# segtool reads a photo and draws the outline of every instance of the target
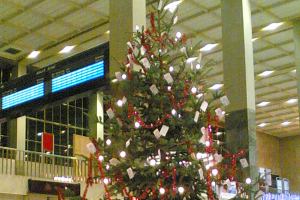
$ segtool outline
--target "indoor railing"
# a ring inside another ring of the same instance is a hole
[[[87,169],[88,161],[82,158],[62,156],[38,152],[35,152],[23,150],[19,150],[12,148],[0,147],[0,174],[12,175],[16,175],[41,178],[52,179],[56,180],[63,179],[66,181],[74,182],[81,181],[85,180],[88,174]]]

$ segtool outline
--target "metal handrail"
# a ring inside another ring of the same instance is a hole
[[[0,174],[18,175],[25,176],[42,178],[53,179],[57,179],[57,177],[67,177],[73,181],[80,181],[84,180],[87,176],[87,169],[88,161],[82,158],[72,157],[50,154],[39,152],[34,152],[26,150],[20,150],[12,148],[6,147],[0,147]]]

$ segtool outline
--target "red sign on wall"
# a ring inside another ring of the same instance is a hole
[[[43,151],[53,152],[54,148],[54,136],[53,134],[44,132],[42,136],[42,143]]]

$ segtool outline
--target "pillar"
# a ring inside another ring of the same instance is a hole
[[[9,146],[18,150],[19,150],[16,155],[15,169],[16,175],[22,175],[25,173],[24,170],[24,161],[23,163],[24,157],[24,152],[26,149],[26,116],[23,116],[15,118],[11,119],[8,119],[8,132]],[[17,67],[16,65],[12,70],[12,77],[13,79],[17,78],[26,74],[27,70],[26,71],[26,66],[19,63]]]
[[[296,20],[298,21],[294,21],[293,26],[294,24],[293,33],[294,37],[295,51],[295,59],[296,71],[297,77],[299,77],[300,77],[300,20]],[[298,82],[297,84],[298,94],[298,100],[300,97],[300,79],[298,78],[297,78]],[[300,116],[300,101],[298,101],[298,106],[299,114]]]
[[[90,94],[89,101],[88,121],[90,133],[88,136],[91,136],[98,139],[99,137],[102,141],[104,137],[104,128],[103,121],[104,117],[103,106],[103,93],[99,91],[95,93],[91,95]]]
[[[225,92],[230,101],[230,105],[226,109],[225,127],[226,129],[226,138],[229,150],[233,152],[237,152],[241,149],[245,149],[249,151],[247,156],[250,167],[243,170],[242,178],[245,178],[250,176],[252,179],[257,178],[258,174],[256,164],[256,134],[255,111],[255,85],[254,72],[252,39],[251,10],[249,0],[222,0],[221,7],[222,19],[223,63]]]
[[[110,73],[110,77],[114,80],[115,74],[119,69],[121,63],[124,63],[127,53],[127,42],[131,39],[132,33],[136,30],[136,26],[141,27],[146,25],[146,0],[110,0],[110,42],[109,46],[110,50],[110,68],[109,66]]]

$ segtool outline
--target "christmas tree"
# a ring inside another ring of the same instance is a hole
[[[219,199],[217,194],[222,190],[234,189],[233,193],[236,198],[242,199],[247,197],[247,186],[237,184],[238,161],[242,160],[243,167],[247,167],[244,150],[231,154],[225,151],[223,145],[220,121],[224,116],[223,107],[230,103],[227,97],[218,92],[214,93],[208,89],[205,79],[212,62],[203,63],[200,51],[200,43],[190,47],[185,34],[172,30],[178,19],[176,15],[177,7],[182,1],[169,2],[160,0],[157,4],[156,11],[150,15],[150,28],[141,27],[134,32],[132,38],[128,43],[128,53],[126,62],[121,66],[121,71],[116,73],[117,86],[113,87],[118,89],[113,96],[106,96],[105,141],[93,141],[88,147],[99,171],[99,177],[103,181],[106,193],[104,199],[120,199],[115,197],[121,195],[130,200],[139,199],[189,199],[193,200],[202,199]],[[249,186],[252,179],[247,179]],[[90,175],[88,182],[92,179]]]

